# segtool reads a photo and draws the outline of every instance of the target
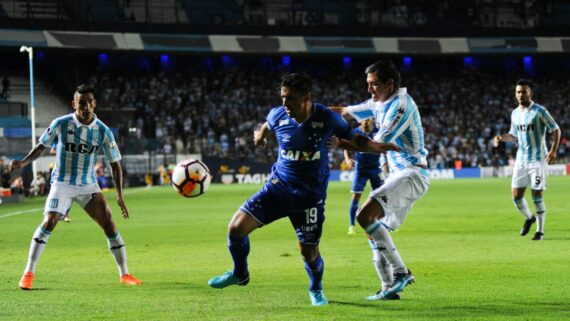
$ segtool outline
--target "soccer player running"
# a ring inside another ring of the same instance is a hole
[[[228,247],[234,263],[234,269],[209,280],[208,284],[215,288],[222,288],[232,285],[247,285],[250,279],[247,262],[250,246],[248,235],[256,229],[282,218],[288,217],[296,232],[300,249],[310,281],[309,288],[309,296],[312,305],[323,305],[329,303],[322,292],[322,280],[324,269],[324,264],[319,251],[319,243],[322,232],[322,225],[325,219],[324,212],[329,173],[329,162],[327,150],[327,139],[333,135],[346,139],[348,145],[356,146],[366,151],[380,153],[399,148],[392,144],[378,144],[364,136],[355,134],[352,128],[340,116],[321,104],[313,103],[311,95],[311,80],[305,74],[290,74],[282,78],[280,92],[283,106],[272,108],[259,131],[254,131],[254,142],[256,146],[264,145],[270,132],[275,134],[279,147],[279,154],[268,181],[261,190],[246,201],[233,216],[228,227]]]
[[[400,88],[400,73],[391,61],[381,60],[366,68],[368,91],[372,97],[361,104],[347,107],[336,107],[330,108],[342,114],[346,119],[355,119],[360,122],[373,116],[380,125],[379,130],[374,137],[375,141],[382,143],[394,142],[400,149],[386,152],[390,170],[390,175],[382,186],[372,191],[369,197],[357,213],[357,220],[371,238],[371,246],[378,249],[380,255],[377,270],[382,282],[382,289],[375,295],[368,297],[369,300],[390,300],[399,298],[398,292],[403,291],[406,286],[414,281],[414,277],[406,266],[395,245],[389,232],[397,230],[404,221],[413,204],[427,192],[430,183],[426,157],[428,153],[424,146],[424,136],[419,112],[415,103],[405,88]],[[350,149],[341,138],[337,143],[340,148]]]
[[[519,105],[511,114],[511,125],[509,133],[495,136],[493,145],[498,146],[501,141],[506,142],[518,141],[518,147],[512,178],[512,193],[514,205],[526,218],[520,233],[524,237],[529,231],[533,223],[537,221],[536,232],[532,240],[542,240],[544,236],[544,228],[546,213],[546,207],[543,200],[543,193],[546,188],[547,164],[552,164],[556,157],[561,135],[561,130],[546,108],[532,101],[533,93],[533,85],[531,81],[525,79],[521,79],[516,82],[515,96]],[[524,197],[525,190],[530,184],[532,197],[536,212],[536,217],[531,214],[528,204]],[[547,130],[552,134],[552,144],[549,152],[546,148],[545,134]]]
[[[383,182],[381,176],[380,159],[380,155],[376,153],[370,153],[356,152],[354,158],[351,158],[349,150],[344,150],[344,156],[348,169],[354,169],[354,178],[353,178],[351,191],[352,195],[349,211],[349,220],[348,235],[355,235],[355,220],[359,202],[367,181],[370,181],[371,188],[375,189],[381,186]],[[378,130],[372,117],[361,122],[359,127],[355,131],[360,134],[373,138]]]
[[[21,168],[36,160],[57,139],[57,152],[55,165],[51,178],[51,188],[46,201],[43,221],[33,235],[30,247],[28,261],[19,285],[22,290],[31,290],[38,261],[47,244],[49,238],[59,221],[66,217],[75,200],[103,230],[108,239],[108,246],[118,266],[121,284],[137,285],[143,283],[128,273],[125,244],[112,219],[112,214],[108,204],[96,182],[94,167],[98,150],[102,149],[106,158],[110,161],[117,194],[117,202],[125,219],[129,218],[129,213],[123,198],[122,186],[123,182],[120,162],[121,156],[111,131],[94,113],[96,102],[92,88],[86,85],[80,85],[76,89],[72,103],[75,112],[55,119],[39,139],[39,143],[21,161],[13,160],[10,164],[10,170]]]

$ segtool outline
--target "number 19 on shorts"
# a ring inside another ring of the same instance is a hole
[[[306,224],[313,224],[317,222],[318,220],[318,215],[317,208],[315,207],[307,209],[304,210],[304,211],[306,215]]]

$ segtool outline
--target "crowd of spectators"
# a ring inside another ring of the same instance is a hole
[[[132,115],[129,121],[116,125],[120,127],[119,142],[124,153],[140,153],[149,149],[161,153],[201,153],[205,155],[252,161],[273,162],[277,154],[276,143],[271,141],[266,149],[254,149],[252,142],[252,131],[263,123],[270,108],[280,105],[278,81],[283,71],[268,72],[246,68],[235,68],[227,70],[139,74],[122,74],[100,73],[89,80],[97,89],[98,108]],[[483,72],[470,68],[463,68],[458,70],[434,71],[429,73],[408,71],[403,72],[403,84],[420,107],[431,168],[453,168],[460,162],[462,167],[472,167],[506,165],[512,162],[517,146],[511,143],[499,151],[491,146],[492,136],[509,131],[510,113],[516,105],[513,84],[517,79],[502,73]],[[313,72],[313,100],[330,106],[354,104],[368,99],[365,80],[361,72]],[[568,161],[570,114],[570,78],[560,75],[537,79],[536,101],[546,106],[563,130],[562,141],[559,151],[559,163]],[[343,158],[339,151],[330,153],[332,168],[339,168]]]

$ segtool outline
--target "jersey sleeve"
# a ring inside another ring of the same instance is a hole
[[[61,130],[61,122],[55,119],[41,136],[39,139],[39,143],[49,148],[53,145],[57,137]]]
[[[391,142],[400,135],[403,130],[405,129],[403,125],[407,120],[409,116],[412,106],[402,102],[400,96],[391,103],[385,116],[375,137],[375,140],[382,143],[387,143]]]
[[[106,128],[104,133],[103,148],[104,153],[106,158],[108,159],[110,163],[113,163],[118,161],[122,158],[119,150],[113,135],[111,131],[107,128]]]
[[[363,102],[359,104],[346,107],[347,109],[348,114],[352,116],[353,118],[359,122],[365,120],[374,116],[373,112],[374,108],[374,103],[373,99],[369,99],[369,100]]]
[[[543,121],[548,129],[549,132],[553,132],[555,130],[559,128],[559,127],[551,115],[546,109],[542,109],[540,113],[542,121]]]

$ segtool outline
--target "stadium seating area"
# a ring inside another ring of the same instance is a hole
[[[120,128],[120,142],[125,153],[139,153],[148,149],[166,153],[201,153],[205,155],[271,162],[276,154],[275,143],[264,149],[253,149],[252,129],[261,125],[270,108],[279,105],[278,80],[285,70],[260,70],[238,67],[208,71],[125,73],[99,72],[89,80],[97,89],[100,109],[133,115],[114,125]],[[515,146],[508,144],[504,150],[498,151],[491,146],[491,138],[498,133],[508,131],[511,110],[515,106],[513,82],[519,77],[467,68],[437,72],[403,71],[403,82],[421,109],[431,168],[453,168],[459,160],[463,167],[505,165],[512,161]],[[320,72],[316,69],[311,73],[314,78],[314,100],[329,105],[344,105],[357,103],[368,98],[363,73],[347,70],[340,72]],[[568,139],[570,135],[570,81],[562,75],[550,75],[546,78],[536,77],[539,86],[535,101],[547,106],[564,131],[559,161],[567,161]],[[342,160],[342,153],[332,153],[333,167],[338,168]]]

